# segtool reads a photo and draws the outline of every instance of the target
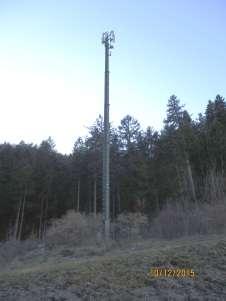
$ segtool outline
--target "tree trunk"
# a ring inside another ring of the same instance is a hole
[[[115,195],[113,195],[112,204],[112,217],[114,221],[115,218]]]
[[[43,213],[43,198],[41,198],[41,205],[40,210],[39,225],[39,232],[38,239],[41,239],[42,233],[42,227]]]
[[[19,237],[17,237],[18,235],[19,223],[21,212],[22,202],[23,202],[22,198],[21,198],[18,209],[17,214],[15,225],[14,234],[14,238],[15,240]]]
[[[160,209],[160,204],[159,195],[157,192],[156,197],[156,204],[157,212],[159,215]]]
[[[92,211],[93,210],[92,205],[92,182],[90,181],[88,181],[88,213],[89,215]]]
[[[192,174],[192,171],[189,159],[187,157],[186,160],[186,164],[188,177],[189,183],[190,192],[192,196],[192,198],[195,202],[197,201],[195,189],[194,182]]]
[[[76,188],[76,183],[72,186],[74,186],[73,189],[73,208],[75,212],[76,210],[76,194],[77,190],[76,192],[77,186]]]
[[[80,180],[79,178],[77,185],[77,212],[79,212],[80,208]]]
[[[94,210],[94,215],[96,218],[97,208],[97,203],[96,205],[97,197],[97,185],[96,176],[94,179],[94,192],[93,190],[94,196],[93,194],[94,201],[94,205],[93,212]]]
[[[42,238],[43,222],[43,213],[44,201],[44,197],[42,197],[41,200],[40,216],[39,221],[39,233],[38,237],[41,241]]]
[[[181,180],[182,176],[179,168],[177,164],[176,166],[176,172],[179,184],[179,188],[180,196],[182,196],[184,194],[182,181]]]
[[[221,174],[223,178],[224,176],[224,162],[222,154],[221,156]]]
[[[117,188],[117,193],[118,207],[118,212],[116,213],[120,214],[121,210],[121,200],[120,195],[119,184]]]
[[[18,240],[21,240],[23,225],[24,218],[24,214],[26,199],[27,189],[25,188],[23,201],[22,208],[21,216],[20,225],[19,229]]]
[[[45,237],[47,226],[48,212],[48,210],[49,200],[47,195],[45,210],[44,217],[44,224],[43,233],[44,237]]]

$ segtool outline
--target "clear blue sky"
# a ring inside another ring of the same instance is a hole
[[[1,104],[0,133],[0,142],[8,141],[15,144],[21,141],[39,143],[50,136],[54,139],[57,151],[69,154],[77,137],[87,134],[86,126],[90,126],[103,111],[104,47],[101,43],[102,32],[114,29],[116,36],[116,44],[111,57],[110,112],[111,121],[116,126],[127,113],[137,118],[143,128],[149,125],[157,129],[161,129],[166,110],[167,100],[171,94],[176,94],[195,119],[199,112],[204,112],[208,100],[214,98],[218,93],[226,97],[226,2],[222,0],[145,0],[98,1],[76,0],[42,0],[36,1],[10,0],[0,0],[0,98]]]

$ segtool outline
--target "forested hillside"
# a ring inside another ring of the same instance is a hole
[[[219,95],[212,101],[208,101],[204,115],[200,114],[195,121],[176,96],[172,95],[168,101],[166,116],[163,129],[160,133],[149,127],[145,130],[141,129],[139,122],[131,116],[125,116],[117,128],[111,127],[110,143],[111,213],[112,220],[120,213],[124,211],[141,211],[145,213],[151,218],[155,216],[165,203],[185,199],[191,202],[215,200],[222,198],[224,191],[226,160],[226,103],[223,97]],[[103,121],[100,115],[95,123],[89,129],[89,136],[76,140],[72,153],[68,155],[62,155],[55,150],[54,143],[51,138],[42,142],[39,146],[22,142],[16,146],[6,143],[0,145],[0,239],[6,239],[9,235],[21,240],[31,234],[41,239],[51,218],[59,217],[71,208],[81,212],[101,212],[102,158],[102,143]]]

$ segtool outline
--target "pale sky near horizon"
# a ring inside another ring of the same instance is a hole
[[[226,97],[226,2],[222,0],[170,0],[136,0],[113,0],[105,1],[69,0],[59,1],[48,0],[30,1],[14,0],[8,1],[0,0],[0,97],[1,107],[0,130],[0,142],[19,143],[22,139],[27,143],[37,144],[51,136],[55,142],[57,151],[64,153],[71,153],[76,138],[87,135],[87,129],[103,111],[104,73],[104,48],[101,42],[102,31],[114,30],[116,37],[115,47],[110,58],[110,119],[116,127],[125,115],[129,114],[137,118],[144,130],[149,125],[158,130],[162,128],[168,98],[173,94],[177,95],[195,119],[199,113],[204,112],[209,99],[214,99],[217,93]]]

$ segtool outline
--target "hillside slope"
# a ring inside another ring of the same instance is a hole
[[[16,258],[7,268],[0,271],[0,301],[20,301],[53,300],[58,301],[69,300],[73,301],[80,300],[171,300],[226,300],[226,235],[212,235],[191,237],[169,241],[165,240],[150,240],[131,243],[126,247],[117,248],[98,252],[86,249],[83,253],[78,256],[73,249],[68,248],[51,250],[51,252],[45,251],[41,245],[35,252],[31,252],[22,258]],[[194,269],[195,277],[162,277],[158,278],[148,275],[149,270],[154,267]]]

